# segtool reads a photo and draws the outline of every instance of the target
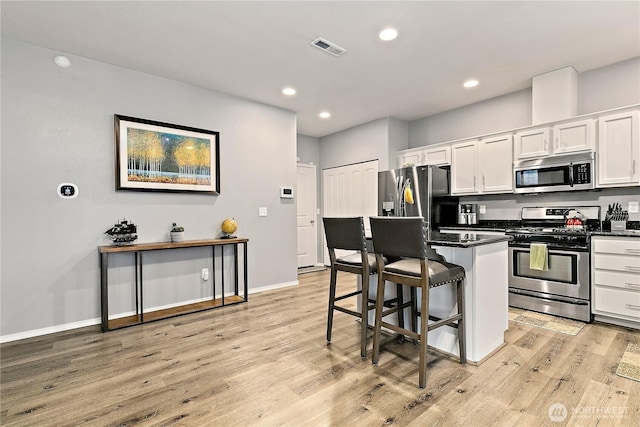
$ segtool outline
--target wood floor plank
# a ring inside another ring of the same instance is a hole
[[[640,331],[597,323],[588,325],[575,337],[512,322],[505,336],[506,345],[480,366],[462,365],[454,359],[430,350],[426,389],[418,389],[418,348],[411,342],[397,342],[389,334],[377,367],[371,364],[371,338],[368,343],[369,359],[360,359],[360,324],[354,317],[335,312],[332,343],[325,343],[329,273],[325,271],[299,275],[299,285],[251,295],[248,303],[168,319],[105,333],[95,326],[4,344],[0,347],[0,424],[4,426],[185,426],[223,425],[228,426],[363,426],[404,425],[427,426],[613,425],[640,426],[640,383],[615,375],[616,367],[628,343],[640,343]],[[563,425],[551,422],[548,409],[557,402],[567,408],[567,419]],[[341,291],[354,290],[356,283],[352,275],[340,274],[338,286]],[[624,411],[623,417],[613,418],[606,411]]]

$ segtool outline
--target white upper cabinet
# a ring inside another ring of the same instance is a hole
[[[513,191],[513,147],[511,134],[482,139],[479,143],[478,150],[478,164],[480,191],[482,193],[504,193]]]
[[[398,162],[398,167],[429,165],[451,165],[451,148],[449,144],[443,145],[422,147],[418,149],[405,150],[398,152],[397,158]]]
[[[594,120],[569,121],[552,126],[538,127],[521,131],[515,134],[514,148],[515,160],[520,160],[544,157],[554,154],[560,154],[584,151],[593,151],[595,148],[595,143]]]
[[[597,164],[598,171],[597,178],[597,187],[612,187],[636,185],[640,185],[640,152],[639,119],[640,114],[637,110],[623,113],[600,117],[598,123]]]
[[[547,156],[551,154],[550,147],[550,127],[540,127],[517,132],[515,135],[514,149],[515,159],[519,160],[524,159],[534,158]]]
[[[468,141],[454,144],[451,147],[452,164],[451,169],[451,190],[452,194],[473,194],[478,192],[477,179],[478,149],[477,144],[477,140]]]
[[[567,153],[583,151],[594,151],[595,145],[594,120],[583,120],[559,124],[553,127],[552,131],[553,141],[553,153]]]
[[[423,164],[423,151],[407,151],[399,152],[397,157],[398,161],[398,166],[399,168],[411,166],[417,166]]]
[[[424,149],[424,165],[451,165],[451,147],[448,145],[444,146],[440,145],[440,146],[429,148]]]
[[[512,134],[506,134],[497,136],[485,138],[481,140],[474,140],[453,144],[451,148],[452,157],[451,168],[451,186],[453,195],[496,193],[511,193],[513,189],[513,155]]]

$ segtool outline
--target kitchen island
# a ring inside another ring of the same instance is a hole
[[[510,237],[498,235],[486,235],[479,233],[454,234],[449,233],[429,232],[427,241],[435,251],[447,261],[464,267],[466,274],[464,286],[465,294],[465,323],[467,361],[478,365],[504,345],[504,333],[508,328],[508,248],[507,243]],[[452,284],[430,289],[430,313],[438,317],[444,318],[455,312],[455,288]],[[458,356],[459,352],[456,329],[447,326],[428,332],[428,345],[444,352]],[[375,299],[377,275],[371,275],[370,297]],[[387,286],[385,299],[394,296],[394,286]],[[373,310],[369,315],[369,322],[373,326],[374,316]],[[408,311],[404,319],[410,319]],[[418,301],[420,301],[420,290],[418,290]],[[388,320],[394,322],[392,315]],[[410,292],[404,292],[405,298]]]

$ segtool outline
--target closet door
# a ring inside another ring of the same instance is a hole
[[[323,170],[322,186],[323,196],[323,216],[330,217],[351,217],[362,216],[365,221],[365,230],[369,229],[368,217],[377,215],[377,184],[378,160],[354,164]],[[325,238],[323,232],[324,261],[326,265],[330,264]],[[345,254],[337,253],[337,257]]]

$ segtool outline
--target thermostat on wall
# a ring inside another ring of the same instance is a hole
[[[70,198],[74,198],[78,196],[78,186],[72,183],[63,183],[58,185],[57,190],[57,194],[62,198],[68,199]]]
[[[290,199],[294,197],[293,192],[293,188],[289,187],[280,187],[280,197],[282,198],[286,198]]]

